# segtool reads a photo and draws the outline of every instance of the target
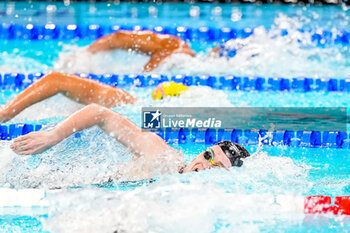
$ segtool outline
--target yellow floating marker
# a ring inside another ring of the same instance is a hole
[[[164,82],[158,85],[154,90],[152,94],[152,98],[155,100],[161,99],[168,96],[177,96],[188,89],[188,86],[186,86],[181,83],[176,83],[172,81],[170,82]]]

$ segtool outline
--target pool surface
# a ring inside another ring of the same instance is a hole
[[[349,215],[317,214],[304,214],[303,197],[315,195],[335,196],[350,196],[350,165],[349,149],[329,148],[305,148],[285,146],[254,145],[246,147],[253,155],[246,159],[242,168],[212,169],[198,173],[157,176],[153,181],[125,182],[108,182],[108,178],[122,168],[120,164],[129,160],[133,156],[119,144],[94,126],[78,134],[71,136],[42,154],[27,156],[17,156],[9,147],[12,141],[0,140],[0,232],[345,232],[350,231],[350,219]],[[193,58],[181,55],[174,55],[152,73],[172,76],[180,74],[224,76],[229,75],[244,77],[271,77],[291,79],[296,77],[348,79],[350,74],[349,43],[339,43],[334,40],[318,43],[313,36],[315,31],[350,32],[349,12],[346,6],[310,6],[234,4],[200,4],[70,3],[52,3],[0,2],[0,24],[33,25],[55,24],[61,27],[70,24],[85,25],[96,24],[107,28],[116,25],[132,28],[136,25],[151,28],[157,26],[172,28],[181,26],[193,28],[206,27],[217,29],[225,27],[239,29],[252,28],[254,33],[245,39],[250,46],[240,51],[233,59],[207,57],[211,49],[224,41],[209,41],[191,40],[187,41],[199,55]],[[130,52],[117,51],[90,55],[84,49],[93,39],[62,39],[32,40],[20,38],[8,39],[0,38],[0,67],[2,76],[6,73],[58,72],[104,74],[139,74],[148,57]],[[289,91],[258,91],[218,89],[197,85],[178,97],[155,101],[151,99],[152,87],[125,86],[127,90],[141,100],[136,104],[112,108],[141,126],[141,107],[348,107],[350,102],[350,92],[326,91],[299,92]],[[8,123],[44,124],[46,131],[82,106],[59,95],[29,107]],[[201,143],[174,144],[173,147],[182,151],[187,162],[209,146]],[[4,105],[23,89],[1,89],[0,104]],[[12,203],[4,193],[24,191]]]

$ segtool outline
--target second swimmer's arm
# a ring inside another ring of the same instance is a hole
[[[123,32],[117,31],[119,32],[112,33],[104,36],[98,39],[90,45],[87,49],[90,53],[96,53],[102,51],[107,51],[115,49],[122,49],[126,50],[130,48],[129,43],[130,45],[130,38],[125,34],[127,33]]]
[[[144,71],[146,72],[150,72],[154,70],[156,68],[168,57],[172,54],[172,53],[166,50],[165,51],[161,51],[153,54],[150,59],[144,66]]]
[[[125,91],[119,88],[109,86],[93,80],[79,77],[75,75],[53,72],[51,72],[38,80],[24,90],[6,105],[4,109],[0,110],[0,122],[5,122],[9,120],[26,108],[34,104],[61,92],[66,96],[78,102],[85,104],[95,103],[107,107],[111,107],[119,105],[123,103],[134,103],[136,99]]]
[[[14,151],[19,154],[33,154],[40,153],[48,149],[74,133],[93,126],[97,125],[103,129],[107,134],[115,138],[124,145],[129,148],[134,142],[137,136],[142,133],[140,128],[127,118],[107,108],[94,104],[90,104],[67,118],[55,127],[52,131],[48,132],[45,131],[35,132],[16,138],[11,146]]]

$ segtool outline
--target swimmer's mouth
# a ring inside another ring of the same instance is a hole
[[[197,164],[194,164],[192,168],[189,170],[193,172],[198,172],[199,170],[197,166],[199,163],[195,163]]]

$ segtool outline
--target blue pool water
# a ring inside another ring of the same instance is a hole
[[[275,5],[262,5],[258,7],[253,4],[197,4],[179,3],[163,4],[141,3],[113,3],[109,2],[101,3],[77,3],[73,2],[69,4],[49,2],[43,3],[13,2],[12,3],[0,2],[0,8],[1,16],[0,23],[32,23],[37,25],[41,25],[45,23],[54,23],[59,25],[74,24],[126,25],[159,26],[186,26],[197,27],[204,26],[244,28],[249,27],[254,28],[260,26],[270,27],[279,14],[284,14],[290,17],[298,17],[303,20],[304,28],[343,29],[350,29],[349,20],[348,6],[307,6]]]
[[[296,19],[281,16],[277,19],[288,25],[290,34],[286,36],[275,35],[281,31],[281,27],[276,22],[275,29],[268,31],[263,26],[256,29],[254,34],[248,38],[249,45],[236,56],[229,60],[224,58],[216,59],[208,57],[210,50],[220,42],[204,42],[192,41],[188,42],[198,55],[194,58],[181,55],[174,55],[164,64],[154,71],[155,73],[174,74],[201,74],[222,75],[233,74],[241,76],[283,77],[288,78],[294,77],[337,78],[349,78],[349,59],[350,51],[347,44],[328,44],[320,47],[311,41],[312,34],[306,32],[301,33],[294,24],[301,23]],[[83,46],[90,44],[93,40],[79,40],[75,41],[59,40],[36,40],[32,41],[20,40],[6,40],[0,46],[2,56],[0,58],[0,66],[3,72],[46,72],[53,70],[74,73],[95,73],[99,74],[108,73],[126,74],[142,72],[142,66],[146,63],[148,58],[142,55],[136,55],[132,53],[118,51],[110,53],[100,53],[92,56],[86,53]],[[33,48],[28,51],[27,47]]]
[[[21,206],[0,207],[0,228],[2,232],[223,232],[344,232],[350,229],[350,219],[346,216],[320,215],[304,215],[297,205],[289,204],[293,208],[285,209],[277,200],[279,195],[290,196],[324,195],[335,196],[350,195],[349,149],[311,148],[298,148],[279,146],[248,147],[252,155],[241,168],[228,171],[216,169],[199,173],[158,177],[156,182],[139,184],[121,184],[108,187],[96,187],[89,184],[105,182],[105,175],[115,172],[119,165],[132,157],[120,145],[96,128],[83,131],[80,137],[72,136],[43,154],[31,156],[17,156],[9,149],[10,141],[0,141],[0,188],[19,190],[31,188],[43,190],[48,206],[27,209]],[[54,23],[58,25],[79,24],[162,26],[188,26],[195,28],[199,26],[245,28],[258,28],[249,39],[250,49],[241,51],[234,59],[211,59],[206,56],[218,42],[188,41],[199,56],[195,58],[174,56],[154,73],[175,74],[196,74],[257,76],[266,77],[330,77],[340,79],[349,78],[350,66],[348,58],[350,54],[349,45],[332,43],[321,46],[313,43],[307,29],[350,30],[347,6],[314,6],[310,7],[269,5],[181,4],[72,3],[66,6],[62,3],[50,3],[0,2],[0,23],[32,24]],[[93,40],[0,40],[0,72],[47,72],[53,70],[72,73],[81,72],[102,74],[107,73],[127,74],[141,72],[142,65],[148,60],[146,56],[119,51],[88,56],[82,47],[90,44]],[[235,107],[349,107],[350,93],[330,92],[295,93],[291,92],[258,92],[215,90],[205,87],[197,87],[176,98],[154,101],[150,98],[151,88],[129,88],[129,92],[143,100],[136,105],[113,108],[140,125],[140,108],[144,106],[199,107],[212,106]],[[14,118],[10,122],[45,123],[50,127],[81,107],[60,95],[31,107]],[[206,148],[204,144],[173,144],[174,148],[182,150],[188,162]],[[21,90],[3,90],[0,94],[0,105],[5,104]],[[285,36],[280,35],[281,29],[287,29],[289,34]],[[251,57],[251,50],[258,51],[258,56]]]
[[[38,217],[36,221],[24,221],[18,224],[17,216],[6,216],[3,220],[5,225],[20,227],[24,229],[40,226],[39,222],[46,224],[44,229],[49,229],[54,231],[65,230],[72,218],[79,227],[91,218],[84,212],[93,211],[88,214],[102,221],[107,229],[116,228],[121,229],[113,221],[120,217],[115,209],[129,215],[131,210],[143,215],[149,209],[154,209],[148,219],[149,223],[143,229],[159,227],[161,232],[171,228],[175,232],[181,230],[167,221],[152,219],[165,211],[183,211],[182,199],[187,197],[187,201],[197,201],[199,196],[208,197],[216,193],[223,201],[207,200],[199,201],[202,205],[208,201],[208,206],[196,210],[188,209],[190,216],[184,219],[177,215],[171,217],[185,221],[192,222],[196,215],[216,221],[222,221],[223,225],[212,222],[217,230],[232,230],[232,224],[237,224],[241,230],[248,228],[248,231],[269,231],[278,226],[285,230],[298,232],[307,230],[328,231],[336,226],[338,230],[347,229],[348,220],[337,217],[310,216],[306,218],[298,211],[290,212],[286,215],[273,208],[269,214],[261,216],[251,215],[256,212],[262,214],[272,206],[263,202],[257,208],[255,202],[248,202],[245,206],[237,207],[236,211],[247,212],[245,219],[230,220],[238,213],[224,206],[228,194],[239,194],[252,195],[256,194],[281,195],[307,195],[320,194],[333,196],[349,195],[349,166],[348,149],[275,147],[264,146],[259,153],[257,151],[242,169],[233,169],[229,172],[217,170],[183,176],[178,175],[162,177],[155,183],[147,184],[143,187],[128,185],[114,191],[114,187],[104,188],[88,187],[71,190],[61,189],[58,193],[48,194],[52,205],[48,217]],[[16,157],[2,169],[4,178],[1,182],[4,187],[54,189],[61,187],[77,186],[96,182],[95,175],[107,172],[115,165],[129,157],[120,146],[97,129],[92,129],[84,132],[80,138],[72,136],[43,155],[24,157]],[[60,96],[31,108],[14,119],[13,122],[31,122],[36,119],[44,119],[48,122],[56,122],[71,110],[78,106]],[[204,144],[175,144],[174,147],[183,151],[187,161],[206,148]],[[126,115],[136,122],[140,121],[139,106],[125,106],[115,110]],[[189,96],[158,102],[151,101],[150,97],[146,97],[146,103],[176,106],[184,105]],[[245,92],[229,93],[214,91],[221,100],[227,93],[226,102],[222,101],[222,106],[234,103],[236,94],[245,94]],[[202,99],[192,103],[186,102],[188,106],[214,105],[217,100]],[[206,211],[211,205],[225,207],[225,211],[217,220],[215,212]],[[4,157],[15,156],[7,149],[8,142],[4,142],[2,148]],[[212,90],[205,88],[199,91],[204,95],[213,94]],[[136,226],[139,216],[130,217],[129,221]],[[150,89],[146,89],[139,96],[149,96]],[[211,231],[209,226],[209,230],[198,225],[195,230]],[[247,148],[252,152],[256,152],[257,146]],[[111,222],[103,222],[106,213]],[[313,92],[312,97],[317,100],[317,94]],[[86,207],[87,202],[96,204]],[[318,94],[326,101],[328,97]],[[73,212],[82,207],[84,211]],[[78,226],[69,224],[69,229]],[[279,100],[281,96],[276,96],[275,102]],[[3,100],[11,98],[3,95]],[[98,223],[95,229],[103,226]],[[150,202],[149,206],[140,204]],[[133,207],[131,203],[141,205]],[[348,106],[345,102],[340,106]],[[169,205],[162,203],[169,201]],[[254,101],[249,102],[254,106]],[[304,100],[300,96],[299,101]],[[98,136],[98,141],[94,140]],[[84,200],[79,199],[84,196]]]

